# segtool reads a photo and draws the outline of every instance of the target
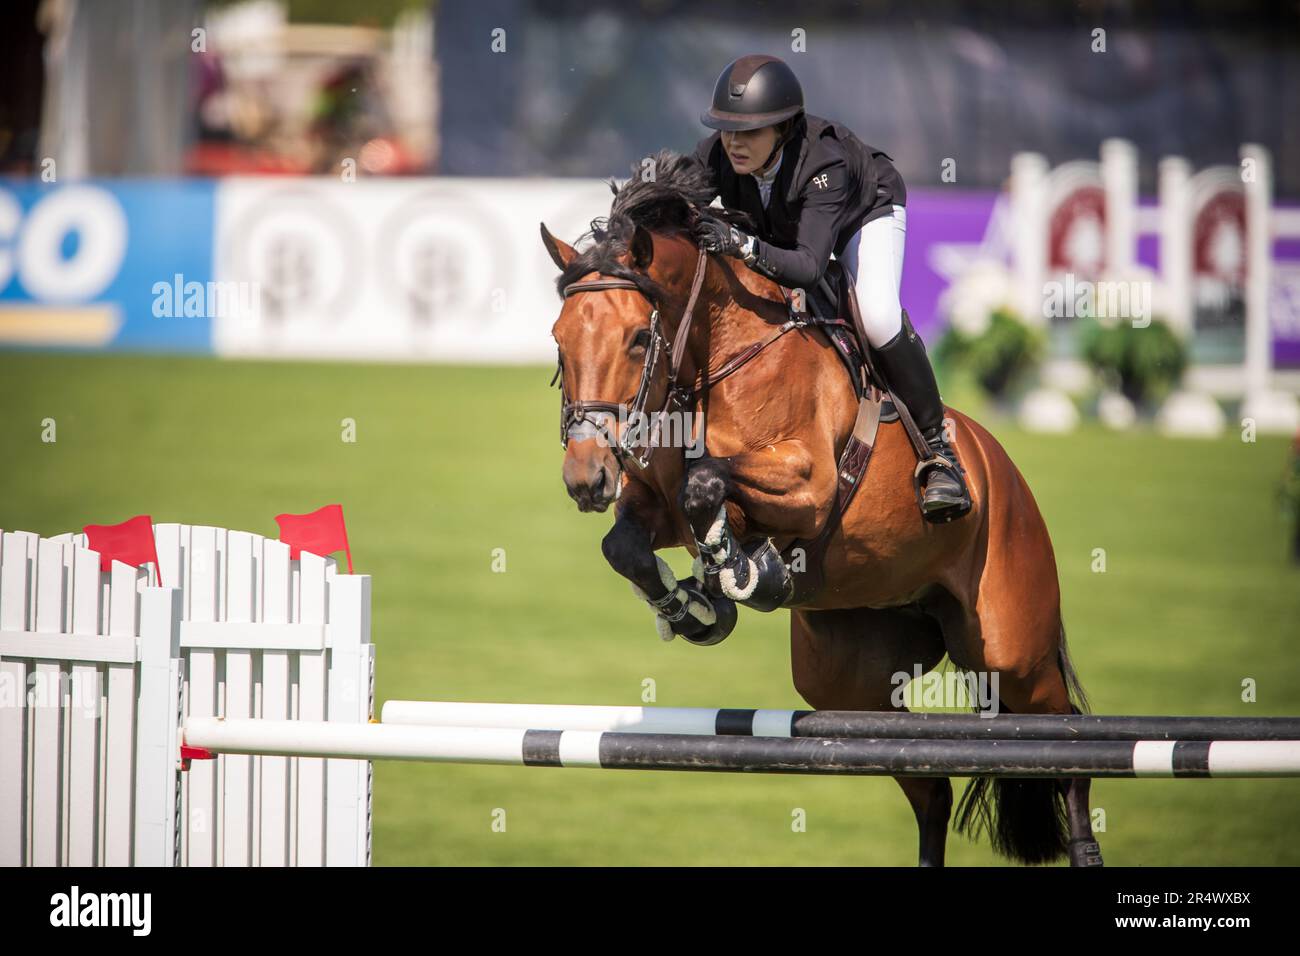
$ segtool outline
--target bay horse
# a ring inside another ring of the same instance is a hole
[[[541,228],[544,245],[561,271],[557,284],[565,301],[552,331],[558,347],[562,400],[563,481],[580,510],[602,512],[615,502],[615,521],[601,544],[605,558],[659,613],[660,632],[708,645],[722,639],[735,623],[735,604],[694,578],[678,581],[655,551],[683,546],[697,557],[722,516],[738,541],[770,541],[769,555],[813,538],[838,516],[818,565],[815,589],[790,601],[792,672],[795,689],[814,710],[904,710],[894,691],[896,674],[932,670],[946,654],[960,670],[996,679],[997,707],[1012,713],[1085,713],[1088,702],[1067,653],[1054,555],[1045,523],[1023,477],[998,442],[974,420],[949,408],[950,424],[974,503],[966,517],[943,525],[923,521],[913,494],[915,455],[899,424],[880,425],[865,481],[842,516],[835,513],[839,456],[855,427],[858,400],[848,372],[820,327],[793,324],[782,288],[730,258],[706,257],[691,239],[690,226],[711,200],[707,173],[687,158],[660,152],[653,180],[636,176],[618,189],[608,217],[594,222],[582,252]],[[995,852],[1021,863],[1037,865],[1067,856],[1073,866],[1102,864],[1089,821],[1089,780],[973,778],[956,809],[956,830],[974,838],[987,831]],[[919,865],[942,865],[953,802],[951,781],[941,778],[897,778],[919,823]],[[628,436],[636,424],[631,412],[658,408],[689,413],[704,448],[667,447],[638,452]]]

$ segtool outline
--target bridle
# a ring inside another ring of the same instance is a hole
[[[646,469],[658,442],[664,415],[674,406],[681,408],[690,407],[698,393],[732,374],[789,331],[809,324],[804,318],[790,318],[764,340],[751,343],[715,371],[705,369],[687,386],[678,381],[685,355],[694,313],[706,273],[707,253],[700,248],[689,296],[671,346],[665,338],[659,308],[651,301],[650,328],[651,341],[648,345],[638,389],[630,401],[621,403],[598,399],[570,399],[566,391],[562,356],[550,384],[558,382],[561,392],[560,434],[562,447],[567,449],[569,440],[602,435],[621,469],[615,480],[616,495],[621,491],[622,473],[629,460]],[[668,385],[661,410],[654,416],[644,451],[638,454],[634,449],[636,428],[627,428],[621,438],[610,431],[603,417],[611,415],[617,422],[626,408],[627,422],[643,422],[656,368],[664,351],[669,351]],[[564,299],[576,294],[618,290],[630,290],[645,294],[633,280],[602,274],[597,278],[572,282],[562,289]]]
[[[621,403],[598,399],[572,399],[568,397],[563,374],[563,361],[559,361],[552,384],[559,380],[562,398],[560,430],[562,447],[566,448],[570,438],[590,437],[592,433],[603,435],[622,470],[630,459],[643,469],[648,466],[655,448],[663,416],[672,406],[686,407],[693,396],[694,388],[683,388],[677,381],[685,354],[695,309],[706,272],[707,256],[702,248],[698,254],[693,280],[682,318],[670,347],[664,334],[659,308],[652,302],[650,317],[650,336],[638,389],[630,401]],[[656,368],[665,350],[669,350],[668,385],[662,408],[653,420],[651,434],[642,453],[637,454],[634,449],[635,428],[627,428],[621,438],[611,432],[600,416],[611,416],[617,421],[626,413],[627,422],[643,422]],[[644,294],[635,281],[611,275],[569,283],[561,292],[565,299],[576,294],[629,289]],[[621,474],[616,481],[616,488],[621,488]]]

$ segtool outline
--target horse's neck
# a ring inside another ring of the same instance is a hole
[[[768,339],[788,316],[780,286],[755,274],[749,274],[747,268],[731,260],[710,259],[707,264],[708,271],[692,322],[693,326],[684,362],[678,378],[679,383],[687,384],[703,371],[715,371],[750,345]],[[649,472],[640,478],[653,487],[671,510],[675,504],[688,463],[682,451],[670,456],[659,455],[652,462]],[[738,287],[745,289],[743,301],[737,301],[732,292]]]
[[[703,367],[715,369],[750,345],[768,337],[785,317],[784,300],[779,285],[749,272],[747,268],[734,260],[711,260],[705,288],[709,301],[699,303],[703,311],[697,318],[701,327],[693,343],[692,353],[697,364],[706,363]],[[732,292],[738,287],[744,289],[742,302]]]

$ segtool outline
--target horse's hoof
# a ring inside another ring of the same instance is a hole
[[[651,600],[645,591],[633,582],[632,591],[647,603],[656,614],[655,623],[661,640],[670,641],[677,636],[699,646],[708,646],[721,642],[734,629],[737,613],[734,603],[725,598],[707,595],[701,582],[694,577],[677,580],[670,567],[663,559],[656,556],[659,574],[667,594],[657,601]]]
[[[1101,851],[1098,842],[1093,839],[1073,839],[1069,845],[1069,859],[1071,867],[1104,867]]]
[[[696,646],[713,646],[726,639],[734,629],[738,620],[738,610],[735,602],[726,597],[706,595],[698,581],[693,578],[685,578],[678,581],[678,587],[690,594],[693,602],[698,601],[704,602],[711,607],[714,615],[713,623],[692,633],[685,633],[674,629],[683,639]]]

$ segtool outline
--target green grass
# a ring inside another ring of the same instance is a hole
[[[611,518],[577,514],[560,483],[556,393],[546,388],[550,369],[283,364],[7,353],[0,356],[0,525],[51,534],[135,515],[274,533],[273,514],[342,502],[359,572],[374,575],[374,639],[379,649],[378,697],[635,704],[649,687],[660,706],[799,706],[789,677],[787,615],[746,612],[730,640],[710,650],[656,640],[649,613],[602,561],[598,543]],[[1284,440],[1194,442],[1086,428],[1070,439],[1036,436],[990,420],[1037,494],[1058,551],[1071,651],[1097,713],[1253,715],[1300,714],[1300,571],[1286,562],[1286,531],[1273,497],[1287,453]],[[888,779],[621,773],[388,763],[376,765],[374,858],[377,864],[891,864],[914,864],[917,831],[898,785]],[[1105,813],[1104,851],[1110,864],[1300,864],[1300,781],[1097,781],[1093,804]],[[993,864],[988,845],[952,837],[948,857],[953,864]],[[356,419],[357,442],[340,441],[344,418]],[[43,418],[56,422],[57,443],[41,442]],[[1106,573],[1091,571],[1095,548],[1106,549]],[[1256,682],[1258,702],[1242,702],[1242,681]],[[806,833],[791,830],[795,809],[806,811]],[[496,548],[505,551],[506,573],[491,570]]]

